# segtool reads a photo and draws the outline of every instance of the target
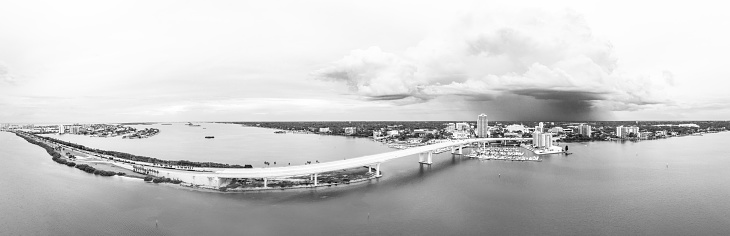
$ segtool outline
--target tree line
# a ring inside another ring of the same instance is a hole
[[[110,151],[91,148],[81,145],[52,138],[48,137],[40,136],[34,136],[46,140],[53,142],[58,143],[81,150],[92,152],[115,157],[132,161],[148,162],[149,163],[161,165],[174,165],[185,166],[200,167],[223,168],[244,168],[244,166],[239,165],[235,164],[235,165],[226,164],[210,162],[195,162],[184,160],[173,161],[167,160],[163,160],[155,158],[114,151]]]

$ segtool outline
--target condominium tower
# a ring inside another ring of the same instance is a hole
[[[476,133],[477,137],[481,138],[485,138],[489,137],[488,128],[488,122],[487,115],[483,113],[478,116],[477,123],[477,128]]]

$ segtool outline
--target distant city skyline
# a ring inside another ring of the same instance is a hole
[[[512,1],[508,3],[469,0],[441,2],[391,1],[348,2],[328,1],[237,2],[233,1],[181,2],[81,1],[3,2],[0,17],[0,123],[99,123],[215,121],[390,121],[411,120],[438,121],[473,121],[475,116],[485,112],[494,121],[687,120],[727,120],[730,115],[730,98],[726,94],[730,72],[725,69],[725,55],[730,54],[730,34],[723,30],[730,20],[724,9],[713,2],[662,3],[660,10],[654,2],[612,1]]]

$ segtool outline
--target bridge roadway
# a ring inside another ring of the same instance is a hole
[[[218,169],[210,173],[204,174],[209,177],[227,178],[264,178],[300,176],[333,171],[366,166],[377,165],[377,175],[379,175],[379,164],[392,159],[424,153],[428,153],[441,148],[456,147],[475,142],[504,141],[517,141],[532,140],[528,138],[478,138],[474,139],[469,139],[445,142],[411,148],[383,153],[370,155],[342,160],[305,165],[267,168],[254,168]]]

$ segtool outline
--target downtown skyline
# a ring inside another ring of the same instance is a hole
[[[181,121],[410,120],[470,120],[484,112],[493,120],[726,120],[730,112],[730,100],[724,95],[729,73],[723,69],[723,56],[730,53],[730,35],[721,30],[730,20],[718,5],[693,3],[689,6],[667,3],[659,7],[652,3],[564,1],[550,4],[527,1],[505,4],[476,1],[460,1],[444,3],[394,2],[343,3],[334,1],[259,3],[245,3],[221,1],[189,3],[171,1],[149,2],[17,2],[5,2],[0,12],[0,106],[0,123],[63,123]]]

